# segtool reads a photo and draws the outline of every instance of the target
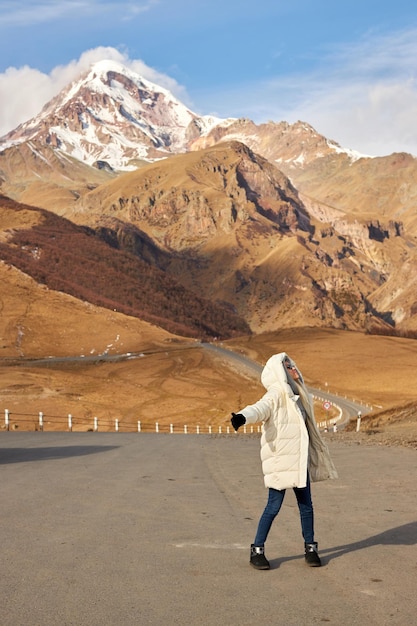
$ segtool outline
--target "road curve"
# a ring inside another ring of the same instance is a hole
[[[327,401],[340,408],[341,414],[338,420],[338,426],[342,427],[353,418],[358,416],[358,414],[364,415],[370,411],[370,407],[357,402],[320,389],[308,387],[309,391],[313,396],[322,400]],[[208,343],[202,343],[202,347],[208,350],[215,351],[218,355],[230,360],[237,362],[240,367],[246,370],[251,374],[259,378],[263,368],[263,366],[243,355],[219,345]]]

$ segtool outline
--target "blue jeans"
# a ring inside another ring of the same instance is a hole
[[[266,540],[273,522],[280,510],[285,496],[286,490],[277,490],[269,487],[268,502],[259,521],[257,532],[254,542],[254,546],[263,546]],[[296,497],[300,515],[302,533],[305,543],[310,543],[314,542],[314,518],[309,475],[307,475],[307,484],[305,488],[293,488]]]

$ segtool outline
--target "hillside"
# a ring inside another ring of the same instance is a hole
[[[34,279],[12,266],[0,260],[0,281],[1,285],[0,300],[0,362],[4,365],[16,359],[32,359],[48,357],[60,357],[122,354],[129,351],[145,351],[166,349],[171,343],[189,345],[189,340],[174,335],[153,324],[84,302],[67,294],[50,289],[45,285],[39,285]]]
[[[50,145],[43,145],[35,141],[29,141],[9,148],[0,152],[0,187],[2,194],[12,198],[17,201],[34,206],[50,210],[58,214],[62,214],[80,197],[97,186],[114,178],[119,174],[106,167],[99,168],[88,165],[75,158],[55,149]]]
[[[50,289],[67,293],[79,299],[133,316],[160,326],[181,335],[199,337],[217,336],[229,337],[236,333],[249,333],[249,327],[229,309],[208,301],[186,289],[173,278],[128,252],[119,250],[99,239],[92,230],[77,226],[65,219],[47,211],[16,203],[2,195],[0,199],[0,258],[7,263],[16,267]]]

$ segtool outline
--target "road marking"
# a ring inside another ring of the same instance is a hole
[[[243,549],[248,549],[248,546],[246,545],[236,543],[232,544],[213,544],[191,543],[178,543],[173,545],[177,548],[193,548],[216,549],[228,550]]]

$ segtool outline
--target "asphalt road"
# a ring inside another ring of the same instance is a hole
[[[260,469],[258,435],[176,435],[164,434],[0,432],[0,436],[1,557],[0,620],[1,626],[80,626],[185,625],[294,626],[329,623],[335,626],[407,626],[415,623],[417,613],[416,572],[417,519],[416,450],[348,444],[331,440],[329,446],[339,472],[339,480],[313,484],[317,538],[324,564],[323,568],[308,568],[303,561],[303,545],[294,494],[289,491],[266,544],[272,570],[259,572],[249,566],[249,549],[266,496]]]

